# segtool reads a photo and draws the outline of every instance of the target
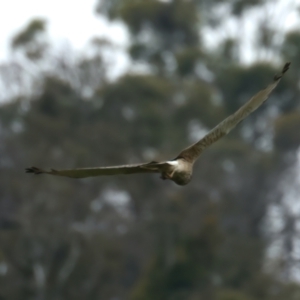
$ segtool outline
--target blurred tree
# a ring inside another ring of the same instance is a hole
[[[113,45],[95,38],[90,56],[71,59],[68,51],[60,57],[39,56],[40,64],[54,65],[50,72],[40,71],[31,97],[21,96],[0,107],[0,224],[18,220],[19,228],[0,231],[0,298],[7,299],[144,299],[289,300],[299,299],[299,284],[280,280],[293,261],[291,242],[297,233],[294,219],[287,216],[282,219],[285,237],[284,253],[289,254],[279,260],[276,272],[267,271],[269,238],[267,234],[266,222],[271,204],[284,205],[280,188],[282,176],[295,161],[300,142],[297,132],[299,125],[298,76],[289,76],[283,81],[264,107],[248,119],[234,132],[203,154],[195,170],[194,179],[188,187],[179,189],[170,182],[164,182],[155,176],[140,176],[75,180],[40,177],[25,177],[21,170],[30,165],[76,167],[117,164],[167,158],[164,154],[177,154],[178,150],[197,139],[269,82],[278,66],[261,62],[248,66],[240,65],[238,57],[239,40],[228,39],[215,51],[207,51],[202,38],[202,29],[222,21],[217,19],[214,12],[223,5],[228,5],[231,16],[240,17],[250,9],[262,5],[265,1],[192,1],[116,0],[112,1],[99,1],[98,11],[114,20],[121,19],[131,32],[131,45],[128,51],[133,61],[145,64],[147,72],[129,72],[113,81],[107,79],[108,65],[102,54],[103,50],[113,51]],[[34,21],[12,40],[15,49],[25,49],[31,42],[38,43],[44,28],[43,22]],[[281,48],[282,58],[293,60],[291,74],[296,71],[297,57],[288,45],[296,45],[297,33],[287,35],[285,45]],[[290,259],[289,266],[283,263],[286,256]]]
[[[11,44],[12,50],[16,50],[20,49],[24,50],[27,57],[32,60],[36,60],[41,59],[43,55],[48,46],[47,42],[43,36],[45,33],[46,25],[46,21],[42,19],[34,19],[19,33],[13,38]]]

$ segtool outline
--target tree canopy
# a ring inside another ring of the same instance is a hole
[[[217,12],[223,9],[229,18],[244,19],[252,9],[262,9],[267,1],[217,1],[99,0],[96,12],[112,21],[121,20],[130,32],[130,46],[126,50],[133,67],[113,81],[107,76],[110,66],[105,59],[105,50],[114,51],[114,45],[102,40],[95,40],[98,49],[93,54],[70,59],[71,53],[53,54],[45,22],[39,19],[34,20],[12,39],[12,50],[25,59],[25,66],[17,61],[0,64],[0,83],[10,100],[0,106],[0,299],[121,299],[144,300],[150,299],[265,300],[298,299],[300,294],[297,243],[299,211],[295,208],[297,199],[289,200],[291,190],[296,189],[299,163],[300,129],[298,51],[299,31],[282,32],[282,42],[273,50],[276,39],[270,29],[267,43],[259,42],[256,47],[270,47],[272,59],[256,59],[252,64],[244,65],[239,37],[226,37],[213,49],[205,43],[204,28],[217,28],[223,24]],[[65,168],[113,165],[170,158],[237,109],[257,91],[267,85],[286,59],[292,61],[291,69],[265,105],[247,119],[227,137],[217,143],[201,156],[195,168],[192,182],[183,189],[151,175],[77,180],[26,176],[23,170],[31,165],[56,168]],[[284,179],[294,173],[294,185]],[[145,67],[143,72],[134,69],[139,63]]]

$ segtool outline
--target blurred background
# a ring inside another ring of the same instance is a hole
[[[86,2],[85,9],[95,16],[93,31],[79,42],[75,41],[89,21],[86,14],[67,5],[61,10],[45,0],[41,3],[53,10],[52,15],[36,15],[19,26],[6,42],[9,46],[2,54],[0,68],[0,299],[34,299],[39,300],[58,299],[207,300],[300,300],[300,116],[299,85],[300,42],[299,1],[239,0],[142,0],[102,0]],[[30,166],[64,168],[115,165],[175,157],[181,149],[202,137],[206,132],[239,107],[260,89],[266,86],[287,60],[292,62],[291,68],[268,101],[227,136],[203,153],[195,167],[193,179],[189,185],[180,188],[170,181],[163,181],[156,175],[133,175],[75,180],[64,178],[26,175],[23,169]],[[63,21],[60,26],[67,39],[52,35],[57,13]],[[14,28],[13,14],[23,12],[16,6],[7,15],[11,21],[6,26]]]

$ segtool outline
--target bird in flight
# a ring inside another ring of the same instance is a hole
[[[169,179],[180,185],[187,185],[191,180],[194,163],[205,149],[218,140],[229,133],[234,127],[266,101],[271,93],[276,87],[283,76],[289,68],[291,62],[287,62],[284,66],[280,74],[275,75],[272,83],[264,89],[260,91],[234,113],[229,116],[215,127],[206,135],[202,139],[181,151],[174,159],[158,162],[154,161],[147,163],[104,167],[84,168],[58,170],[52,169],[48,171],[35,167],[26,168],[26,173],[41,174],[45,174],[68,177],[75,178],[84,178],[88,177],[112,175],[142,173],[160,173],[162,179]]]

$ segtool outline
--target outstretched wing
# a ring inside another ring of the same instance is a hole
[[[280,74],[274,76],[273,82],[265,89],[260,91],[255,95],[246,103],[239,109],[233,114],[228,117],[209,132],[209,133],[196,143],[183,150],[178,156],[177,158],[183,158],[192,163],[198,158],[202,151],[221,138],[229,133],[234,127],[251,113],[264,103],[268,98],[271,92],[275,89],[283,75],[289,68],[291,62],[287,62],[284,66]]]
[[[52,169],[49,171],[34,167],[27,168],[26,171],[28,173],[32,173],[37,175],[40,174],[47,174],[75,178],[82,178],[99,176],[103,176],[124,174],[147,173],[158,173],[162,171],[170,165],[166,162],[150,162],[150,163],[116,166],[106,167],[84,168],[73,169],[59,170]]]

